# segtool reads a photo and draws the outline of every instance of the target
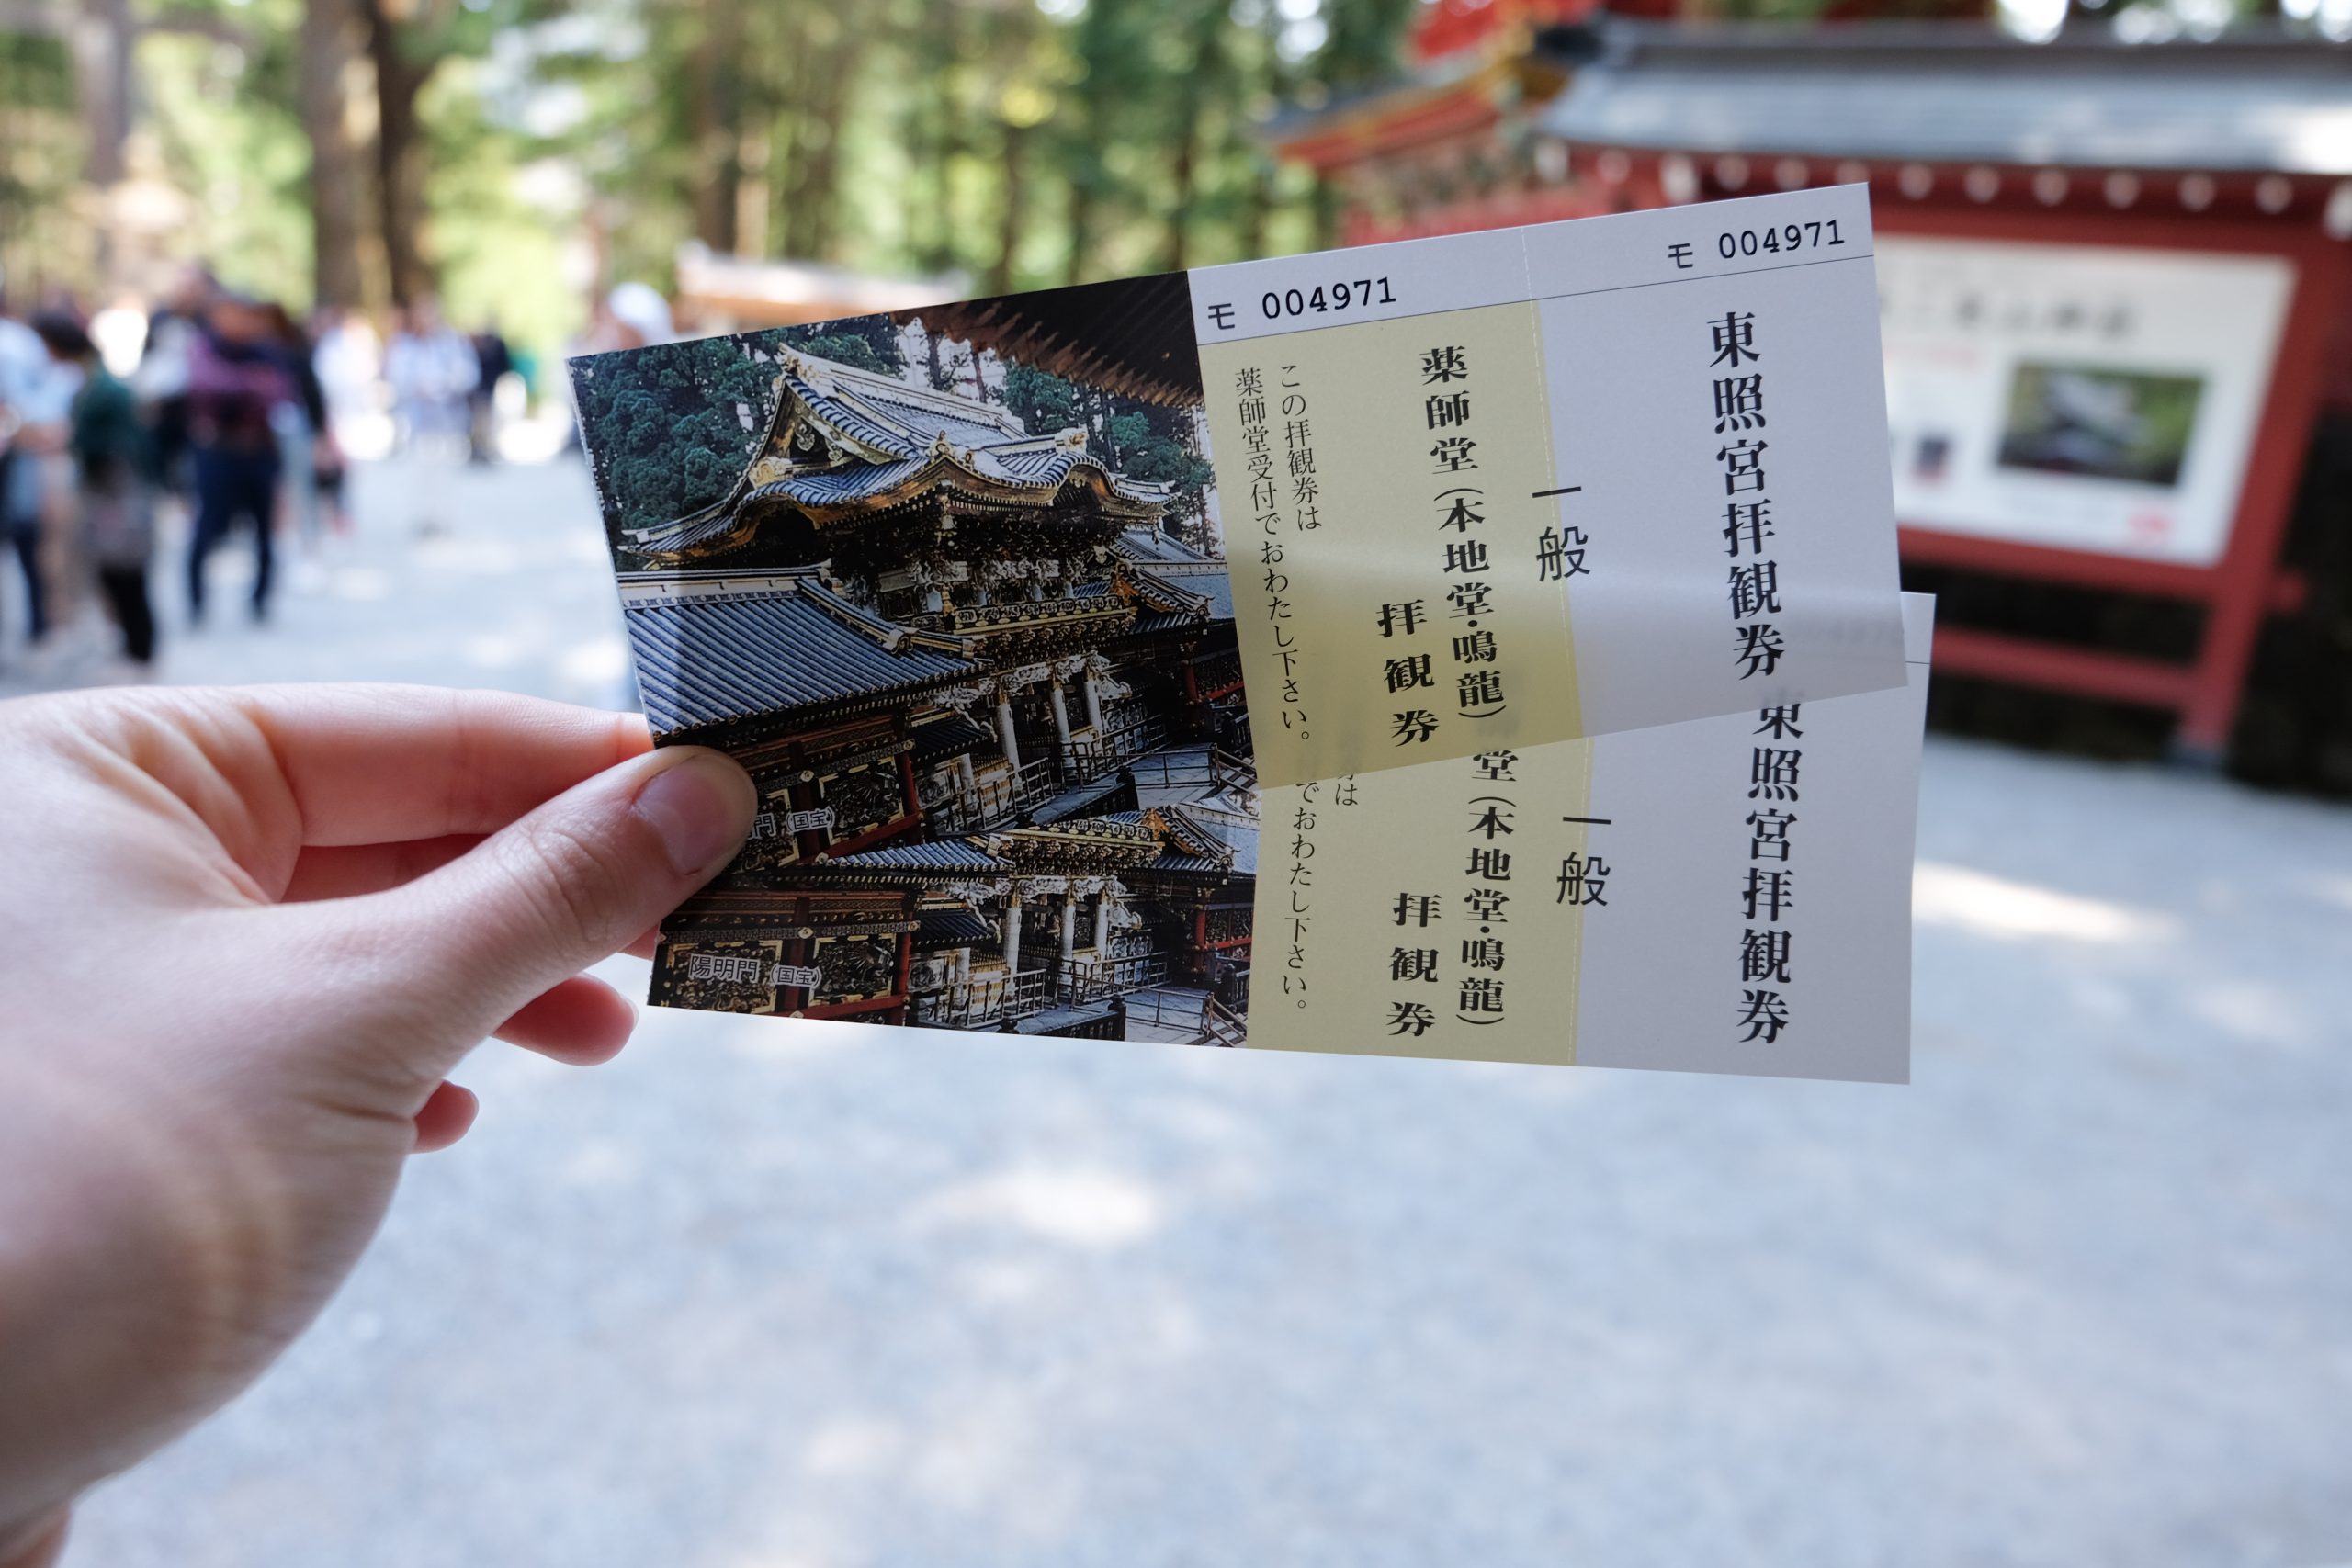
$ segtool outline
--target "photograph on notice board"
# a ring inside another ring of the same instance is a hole
[[[2075,365],[2028,362],[2021,363],[2015,373],[1998,459],[2003,467],[2081,475],[2117,481],[2170,487],[2178,484],[2203,389],[2202,378]]]

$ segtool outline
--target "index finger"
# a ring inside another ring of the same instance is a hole
[[[266,738],[300,817],[302,844],[334,846],[491,833],[581,781],[650,750],[651,739],[642,716],[609,712],[504,693],[382,684],[307,684],[243,688],[218,693]]]

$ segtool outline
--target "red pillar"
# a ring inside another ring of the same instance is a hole
[[[2337,254],[2305,249],[2296,257],[2298,276],[2282,332],[2271,385],[2251,449],[2226,553],[2216,570],[2222,587],[2209,615],[2174,748],[2189,761],[2218,763],[2225,757],[2257,641],[2270,610],[2278,568],[2319,407],[2330,346],[2337,341],[2346,292],[2346,270]]]
[[[802,860],[812,859],[822,855],[830,846],[830,835],[822,829],[805,829],[794,836]],[[818,786],[813,782],[794,784],[786,798],[793,810],[812,809],[818,805]]]
[[[794,967],[806,967],[809,961],[810,943],[806,938],[791,937],[784,940],[783,947],[788,964]],[[799,1000],[792,1007],[785,1009],[786,1012],[804,1010],[813,1003],[813,989],[806,987],[791,987],[799,993]]]
[[[897,1004],[888,1012],[887,1021],[893,1024],[903,1024],[907,1020],[912,943],[914,931],[899,932],[896,985]],[[910,897],[907,912],[911,917],[914,913],[914,902]]]
[[[910,750],[899,755],[907,814],[916,827],[922,822],[922,813],[920,802],[919,788]]]

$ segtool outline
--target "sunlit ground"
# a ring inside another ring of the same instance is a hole
[[[582,1073],[492,1047],[463,1074],[487,1102],[470,1140],[415,1168],[379,1246],[312,1336],[230,1415],[91,1503],[74,1568],[400,1568],[436,1562],[756,1568],[900,1564],[2322,1564],[2352,1560],[2352,813],[2153,769],[2113,769],[1939,740],[1929,747],[1917,893],[1915,1084],[1893,1089],[887,1032],[657,1013],[619,1064]],[[230,619],[173,648],[174,676],[432,678],[618,702],[627,672],[585,479],[564,464],[451,476],[443,500],[402,469],[362,473],[359,536],[322,554],[263,630]],[[447,508],[441,527],[417,531],[419,500]]]

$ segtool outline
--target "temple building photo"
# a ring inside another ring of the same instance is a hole
[[[1182,277],[1097,286],[646,349],[577,362],[582,424],[617,565],[642,703],[658,739],[725,749],[752,772],[763,805],[742,856],[664,926],[654,999],[673,1006],[959,1029],[1238,1044],[1246,1024],[1258,832],[1258,786]]]

